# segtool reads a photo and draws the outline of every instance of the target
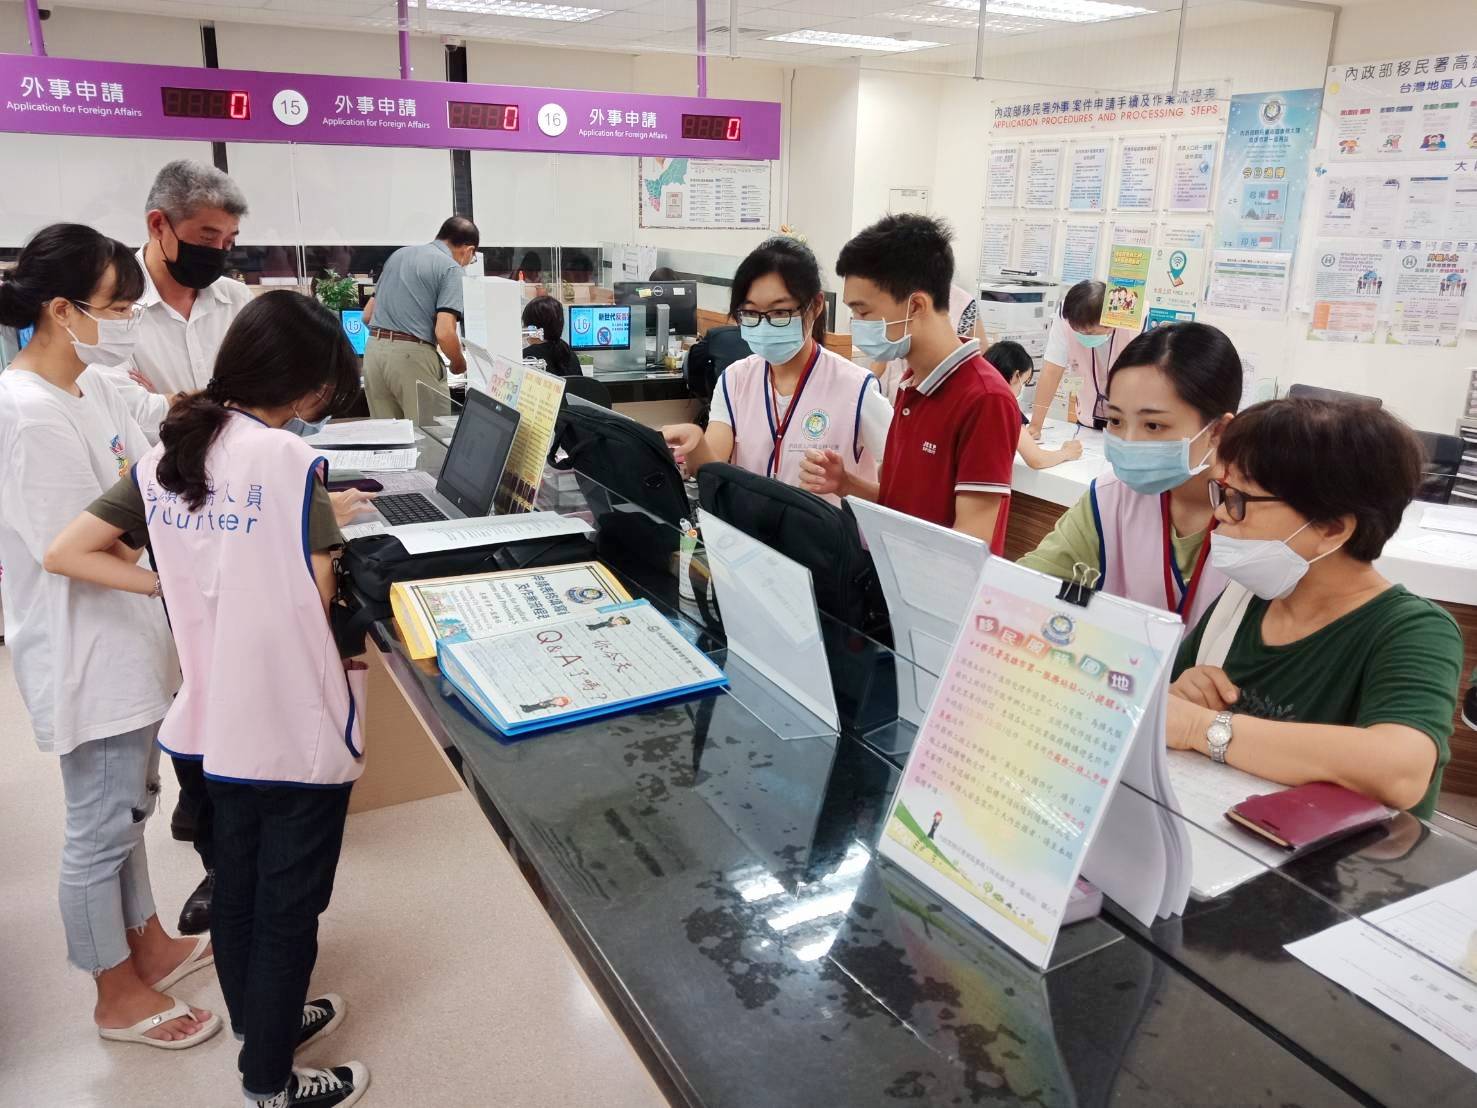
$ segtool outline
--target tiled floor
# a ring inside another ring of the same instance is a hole
[[[444,1106],[653,1108],[666,1102],[575,966],[562,941],[469,797],[459,793],[351,817],[332,907],[323,920],[316,985],[342,993],[350,1007],[347,1021],[331,1038],[302,1056],[310,1066],[359,1057],[373,1072],[365,1107],[440,1108]],[[0,932],[0,1108],[239,1107],[235,1041],[227,1034],[180,1054],[100,1041],[92,1031],[90,981],[66,965],[55,892],[63,804],[56,759],[36,752],[10,671],[9,651],[0,652]],[[155,818],[147,832],[154,891],[168,927],[199,875],[193,850],[168,838],[167,818]],[[184,1000],[224,1011],[214,975],[204,970],[175,990]],[[166,766],[165,814],[172,808],[173,780]]]

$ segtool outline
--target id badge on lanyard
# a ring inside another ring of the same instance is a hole
[[[772,438],[772,447],[765,476],[777,478],[781,464],[783,442],[796,412],[800,406],[801,397],[820,355],[820,347],[818,343],[814,352],[800,378],[784,417],[776,428],[775,418],[779,407],[777,390],[774,385],[772,367],[766,362],[766,389],[765,394],[766,414]]]
[[[1160,493],[1163,526],[1162,531],[1164,558],[1164,578],[1166,609],[1179,614],[1187,620],[1193,609],[1194,601],[1211,548],[1211,533],[1219,521],[1212,518],[1188,583],[1183,582],[1174,554],[1170,513],[1170,492]]]

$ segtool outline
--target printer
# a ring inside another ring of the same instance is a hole
[[[978,318],[990,342],[1009,340],[1019,343],[1037,360],[1043,357],[1049,328],[1059,311],[1061,292],[1059,284],[1050,277],[1006,270],[997,275],[980,276],[977,303]]]

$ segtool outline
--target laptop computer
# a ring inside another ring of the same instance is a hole
[[[391,526],[484,516],[488,514],[504,471],[520,420],[519,411],[475,390],[468,390],[465,407],[460,417],[437,479],[422,471],[382,475],[378,478],[386,489],[373,502],[372,509],[354,520],[355,524],[379,520]]]

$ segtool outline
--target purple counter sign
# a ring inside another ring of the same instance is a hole
[[[0,131],[99,137],[528,151],[631,156],[678,156],[738,160],[778,159],[780,150],[780,105],[776,103],[530,87],[450,83],[159,66],[0,54]]]

